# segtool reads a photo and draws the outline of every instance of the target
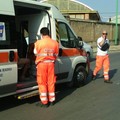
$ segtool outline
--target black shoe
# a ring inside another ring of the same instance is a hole
[[[92,74],[92,80],[95,80],[96,78],[96,76]]]
[[[37,103],[36,106],[46,108],[48,107],[48,104]]]
[[[50,101],[49,106],[53,106],[55,103],[56,102],[51,102]]]
[[[109,80],[104,80],[105,83],[109,83],[112,84],[113,82]]]

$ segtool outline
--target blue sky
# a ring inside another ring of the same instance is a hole
[[[101,17],[102,21],[106,21],[111,17],[115,16],[116,14],[116,2],[117,0],[76,0],[79,1],[85,4],[95,10],[98,11]],[[118,14],[120,15],[120,11],[119,6],[120,8],[120,0],[118,0]]]

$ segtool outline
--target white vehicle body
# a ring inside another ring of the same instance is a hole
[[[36,81],[36,74],[34,60],[34,55],[28,51],[26,56],[30,58],[33,62],[33,65],[31,65],[29,79],[26,80],[22,82],[19,81],[19,66],[17,65],[18,55],[17,47],[15,38],[14,37],[16,31],[23,32],[23,31],[27,32],[26,38],[27,38],[28,47],[30,48],[31,44],[32,46],[36,40],[41,38],[39,30],[43,27],[47,27],[49,28],[52,39],[57,40],[59,43],[60,48],[59,53],[60,53],[58,58],[55,64],[55,72],[57,76],[57,83],[74,83],[78,87],[80,82],[86,80],[87,74],[89,70],[89,66],[86,55],[84,50],[80,48],[80,42],[77,36],[72,29],[67,21],[59,11],[57,8],[49,4],[37,2],[38,1],[18,0],[0,0],[0,98],[11,95],[18,95],[18,98],[22,99],[24,96],[28,96],[32,94],[35,94],[35,90],[36,92],[38,88]]]
[[[83,41],[83,49],[86,51],[88,59],[91,60],[93,57],[93,47],[87,43]]]

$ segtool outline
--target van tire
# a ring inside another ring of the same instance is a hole
[[[73,81],[73,85],[76,87],[79,87],[85,85],[85,82],[87,78],[87,72],[84,66],[77,66],[76,68],[73,76],[73,80],[71,81]]]

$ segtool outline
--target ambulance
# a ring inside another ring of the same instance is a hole
[[[17,97],[18,99],[22,99],[30,97],[35,95],[38,94],[38,86],[36,80],[36,74],[35,55],[33,54],[34,44],[35,41],[41,39],[40,30],[43,27],[47,27],[50,31],[50,35],[52,39],[56,40],[59,44],[59,55],[55,63],[55,73],[57,77],[57,81],[56,84],[66,83],[70,86],[74,86],[78,87],[86,81],[89,71],[89,62],[87,59],[86,53],[82,48],[83,44],[80,38],[75,33],[70,26],[69,23],[60,12],[57,7],[54,6],[50,4],[38,2],[39,1],[25,0],[0,0],[0,98],[13,95]],[[18,50],[17,45],[23,43],[23,39],[23,35],[27,44],[27,49],[25,52],[24,47],[24,46],[21,47],[21,51],[25,54],[25,57],[30,59],[31,63],[29,67],[29,72],[28,76],[24,80],[20,80],[22,68],[23,67],[18,65]]]

